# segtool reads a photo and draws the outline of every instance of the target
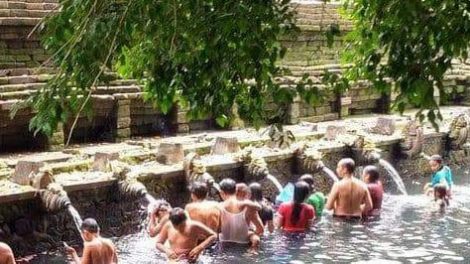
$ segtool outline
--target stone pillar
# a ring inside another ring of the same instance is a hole
[[[119,142],[130,138],[131,134],[131,129],[130,127],[131,123],[130,110],[131,100],[129,99],[119,99],[121,100],[117,100],[115,105],[116,109],[115,114],[116,112],[116,125],[115,140]]]
[[[301,100],[299,96],[297,95],[294,99],[292,103],[290,104],[288,108],[288,112],[287,116],[288,120],[287,119],[288,124],[296,124],[299,122],[300,112],[300,108]]]
[[[348,96],[349,97],[341,97],[340,100],[340,117],[344,117],[349,116],[349,109],[352,103],[352,98]]]
[[[171,122],[175,124],[177,133],[188,133],[190,130],[189,121],[187,117],[188,108],[181,105],[182,104],[177,103],[177,105],[175,105],[175,118],[176,119]]]
[[[65,138],[63,127],[63,123],[59,123],[57,129],[51,136],[48,140],[48,145],[49,149],[55,151],[62,150],[64,146]]]

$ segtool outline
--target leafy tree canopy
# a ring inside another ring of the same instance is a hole
[[[266,119],[265,106],[269,99],[280,105],[293,100],[296,90],[282,87],[273,78],[282,74],[284,70],[276,64],[285,52],[280,43],[280,37],[298,32],[294,22],[294,12],[289,5],[290,0],[230,0],[168,0],[164,1],[146,0],[61,0],[61,11],[46,20],[42,34],[45,47],[53,55],[53,59],[60,71],[50,83],[29,101],[37,113],[29,126],[50,135],[60,122],[65,122],[79,111],[89,109],[89,98],[95,86],[106,81],[105,71],[114,70],[126,77],[139,79],[144,88],[146,98],[166,114],[176,101],[190,106],[189,118],[197,118],[213,115],[220,125],[226,125],[231,108],[236,102],[241,117],[256,124]],[[300,84],[297,88],[308,100],[315,100],[315,90]]]
[[[412,105],[422,110],[429,110],[426,115],[433,124],[437,118],[442,119],[433,96],[434,87],[440,90],[440,95],[444,95],[443,84],[444,73],[450,69],[452,59],[459,59],[466,61],[470,45],[470,1],[440,0],[346,0],[345,4],[347,13],[354,23],[354,30],[349,35],[347,41],[349,46],[345,55],[346,61],[354,64],[345,76],[348,80],[370,80],[374,86],[384,92],[389,93],[394,89],[398,96],[395,102],[395,107],[402,112],[407,105]],[[422,119],[426,117],[421,110],[418,115]]]

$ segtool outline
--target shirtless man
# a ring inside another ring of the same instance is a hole
[[[220,203],[221,211],[221,233],[219,237],[221,242],[230,242],[242,244],[246,244],[251,243],[251,249],[255,250],[258,248],[260,240],[259,235],[263,234],[264,228],[260,220],[257,212],[261,209],[260,205],[250,200],[246,199],[242,201],[238,200],[236,196],[236,184],[234,180],[228,178],[220,181],[221,196],[224,201]],[[254,225],[255,229],[254,233],[250,231],[250,225]]]
[[[16,264],[13,253],[11,249],[7,244],[0,242],[0,264]]]
[[[169,222],[165,224],[161,231],[157,236],[157,249],[166,254],[170,262],[177,262],[183,260],[187,260],[191,262],[195,262],[202,251],[213,243],[217,238],[216,233],[198,221],[189,220],[184,209],[179,208],[175,208],[171,210],[169,217]],[[169,248],[164,246],[164,245],[167,240],[169,241]],[[201,237],[205,240],[199,243]]]
[[[81,264],[111,264],[118,263],[118,261],[115,247],[111,241],[107,239],[101,237],[99,233],[100,229],[95,219],[89,218],[84,220],[81,226],[81,235],[84,241],[84,246],[83,255],[81,259],[79,258],[77,253],[74,248],[70,247],[66,245],[66,250],[68,254],[69,254],[73,261],[72,263]]]
[[[366,185],[361,181],[354,177],[355,164],[353,160],[349,158],[346,158],[339,161],[337,167],[337,173],[341,180],[333,185],[326,206],[327,210],[334,210],[334,216],[351,220],[357,219],[361,219],[363,211],[367,212],[372,209],[372,200]]]
[[[186,205],[185,209],[188,213],[190,218],[193,220],[199,221],[211,229],[215,232],[219,232],[220,214],[221,216],[219,205],[216,201],[210,201],[206,200],[209,190],[207,184],[202,182],[196,182],[191,185],[190,189],[192,202]]]

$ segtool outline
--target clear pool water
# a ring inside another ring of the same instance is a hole
[[[437,212],[431,204],[430,198],[420,194],[422,183],[407,183],[410,196],[387,195],[384,200],[382,218],[378,221],[359,224],[341,222],[333,219],[327,215],[318,223],[313,231],[307,234],[299,235],[288,235],[278,232],[268,235],[263,239],[262,248],[257,256],[248,254],[245,248],[215,248],[205,253],[200,259],[199,263],[385,263],[470,263],[470,181],[468,171],[456,179],[457,184],[454,189],[454,197],[450,206],[445,213]],[[165,257],[156,251],[154,241],[142,233],[114,239],[119,251],[120,263],[165,263]],[[43,256],[32,263],[65,263],[65,259],[61,256],[56,255],[49,257]]]

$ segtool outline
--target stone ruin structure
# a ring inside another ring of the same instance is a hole
[[[62,145],[69,132],[72,121],[62,125],[50,139],[38,134],[35,138],[28,128],[28,124],[33,114],[30,109],[20,109],[14,120],[10,120],[10,111],[14,104],[27,98],[50,80],[56,71],[53,65],[47,62],[49,57],[40,43],[40,37],[36,31],[30,34],[41,18],[52,12],[57,12],[58,0],[20,0],[16,1],[0,1],[0,152],[27,147],[28,149],[53,147]],[[170,114],[164,115],[143,101],[141,87],[133,80],[120,80],[116,74],[108,73],[110,81],[109,85],[100,85],[92,96],[93,116],[91,122],[84,116],[80,117],[71,142],[108,141],[120,141],[135,136],[165,134],[172,132],[182,133],[213,127],[215,123],[211,119],[190,121],[186,118],[186,110],[176,104]],[[306,73],[310,74],[312,81],[322,87],[320,81],[325,71],[338,74],[344,69],[339,60],[341,50],[344,46],[343,37],[352,28],[352,24],[340,16],[337,4],[292,4],[297,12],[297,24],[301,30],[300,35],[294,39],[285,38],[281,41],[288,50],[286,56],[280,63],[291,71],[290,76],[279,76],[278,81],[285,86],[292,86]],[[294,124],[302,121],[315,122],[334,120],[344,116],[385,111],[384,105],[392,99],[371,89],[367,82],[360,82],[343,94],[328,94],[323,104],[313,107],[296,98],[286,109],[288,124]],[[464,103],[468,97],[467,89],[470,78],[470,65],[455,61],[455,66],[446,79],[446,88],[453,91],[452,100]],[[327,47],[325,34],[320,32],[331,24],[337,24],[342,32],[341,36],[336,38],[332,48]],[[277,106],[273,104],[268,104],[266,111],[275,110]],[[238,121],[233,128],[244,127]]]

